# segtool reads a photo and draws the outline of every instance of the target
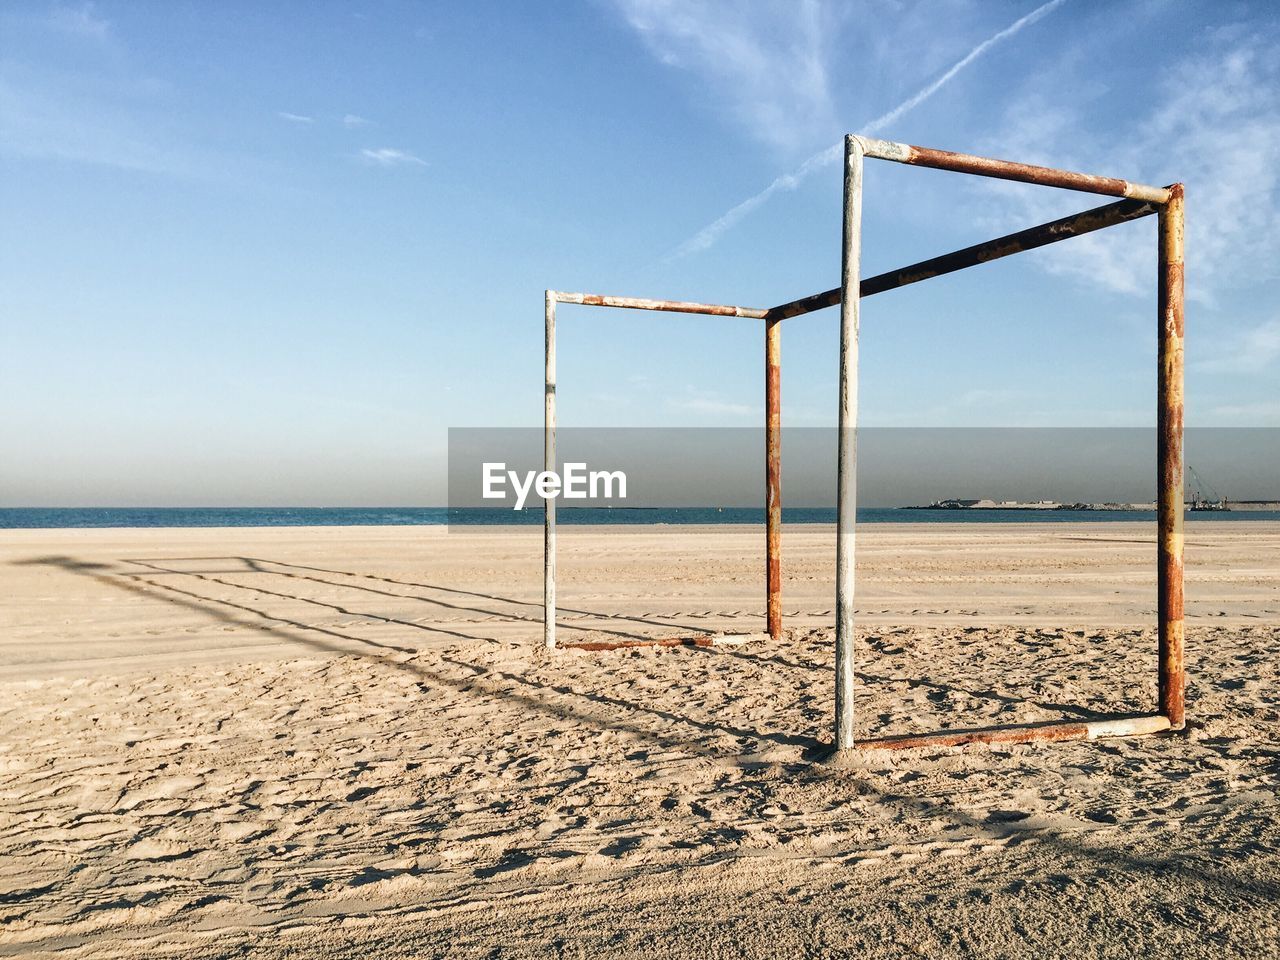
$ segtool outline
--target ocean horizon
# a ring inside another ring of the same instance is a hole
[[[517,511],[505,508],[379,507],[108,507],[104,508],[0,508],[0,529],[364,526],[413,526],[542,525],[544,515],[540,507]],[[857,510],[858,523],[1027,523],[1155,521],[1153,510],[1088,510],[1019,508],[1015,509],[935,509],[908,507],[868,507]],[[764,508],[720,507],[640,508],[561,508],[556,518],[559,525],[671,525],[764,523]],[[1280,520],[1280,511],[1250,511],[1186,512],[1187,520],[1251,521]],[[834,507],[783,507],[783,523],[795,524],[835,523]]]

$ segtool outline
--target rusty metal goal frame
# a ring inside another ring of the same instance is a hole
[[[835,693],[835,751],[1081,739],[1156,733],[1185,726],[1183,543],[1183,273],[1184,185],[1163,187],[850,135],[845,139],[841,286],[767,309],[678,301],[545,291],[544,463],[547,471],[555,471],[556,398],[555,333],[557,303],[747,318],[765,321],[766,618],[769,635],[781,638],[781,487],[780,370],[782,321],[836,305],[841,307],[839,363],[838,420]],[[862,298],[1154,214],[1158,217],[1157,482],[1157,594],[1158,712],[1108,720],[1038,724],[864,739],[854,736],[854,565],[856,522],[856,447],[859,310]],[[864,159],[868,158],[1123,198],[1111,203],[866,279],[859,277]],[[544,645],[556,649],[555,611],[556,532],[554,498],[546,498],[544,522]]]

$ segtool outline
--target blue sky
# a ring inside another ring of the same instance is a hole
[[[98,3],[8,2],[0,11],[0,445],[0,504],[427,504],[441,502],[447,427],[539,424],[543,288],[769,305],[838,284],[841,174],[822,154],[848,131],[1164,184],[1182,178],[1188,189],[1188,424],[1280,426],[1280,315],[1277,311],[1280,16],[1270,4],[974,0],[736,3],[601,0],[579,3]],[[861,416],[871,425],[1142,425],[1154,422],[1154,224],[1149,220],[868,300],[863,317]],[[755,321],[560,308],[560,416],[565,425],[756,425],[762,416],[762,333]],[[877,272],[1103,202],[1090,196],[876,163],[868,167],[863,268]],[[829,424],[835,412],[837,310],[787,322],[784,332],[784,419],[798,426]]]

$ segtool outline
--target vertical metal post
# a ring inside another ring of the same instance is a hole
[[[556,468],[556,367],[555,334],[556,301],[553,291],[547,290],[545,296],[545,383],[544,406],[544,469],[552,473]],[[555,498],[547,498],[544,502],[544,643],[549,650],[556,647],[556,598],[555,589],[556,557]]]
[[[835,749],[842,750],[855,748],[853,700],[855,683],[854,656],[855,535],[856,517],[856,450],[861,221],[864,147],[859,137],[851,135],[846,138],[844,181],[842,276],[839,365],[836,563],[836,632]]]
[[[1174,729],[1183,727],[1185,678],[1184,655],[1183,515],[1184,505],[1183,456],[1184,307],[1183,296],[1184,188],[1180,183],[1171,186],[1169,199],[1159,212],[1158,329],[1158,407],[1157,416],[1158,446],[1158,606],[1159,708]]]
[[[765,321],[765,338],[766,412],[765,421],[766,457],[766,565],[767,595],[767,630],[773,640],[780,640],[782,631],[781,586],[781,428],[780,402],[781,319]]]

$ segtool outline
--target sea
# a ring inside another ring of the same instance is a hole
[[[0,529],[349,526],[542,525],[543,515],[541,508],[518,511],[503,508],[374,507],[168,507],[112,508],[0,508]],[[857,510],[858,523],[1030,523],[1155,521],[1155,511],[1131,510],[981,509],[867,508]],[[561,508],[556,515],[559,525],[633,524],[638,525],[728,524],[763,523],[761,508],[721,507],[641,508]],[[1186,512],[1188,522],[1204,520],[1246,522],[1280,519],[1280,511]],[[790,507],[783,510],[784,524],[834,523],[835,508]]]

